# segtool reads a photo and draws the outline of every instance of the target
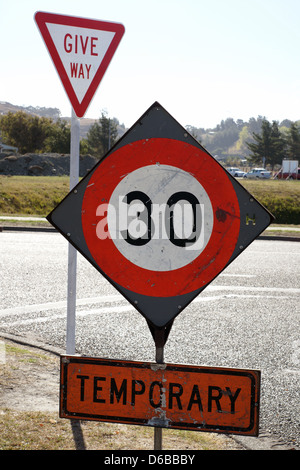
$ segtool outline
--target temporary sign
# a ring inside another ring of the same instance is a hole
[[[157,364],[71,356],[61,356],[60,417],[123,423],[159,427],[249,435],[256,436],[258,432],[258,420],[260,377],[260,371],[205,367],[171,364]]]
[[[122,24],[83,18],[55,14],[43,12],[36,12],[35,19],[38,27],[72,105],[77,117],[82,117],[85,113],[108,66],[120,42],[125,30]]]
[[[163,329],[225,268],[272,222],[272,215],[234,178],[158,103],[154,103],[148,110],[69,194],[47,218],[132,304],[147,320],[150,325]]]

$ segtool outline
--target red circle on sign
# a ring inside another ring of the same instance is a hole
[[[128,144],[116,150],[101,162],[92,173],[83,198],[82,209],[82,226],[85,240],[96,265],[111,280],[129,290],[144,295],[158,297],[168,297],[180,295],[192,292],[208,284],[223,270],[230,259],[237,243],[240,227],[240,213],[238,200],[234,189],[226,172],[213,158],[204,151],[194,146],[184,142],[165,138],[153,138],[138,141]],[[166,271],[153,271],[137,266],[123,256],[110,237],[99,239],[97,235],[96,228],[100,220],[98,206],[109,202],[112,194],[120,181],[130,173],[141,167],[158,164],[176,167],[189,173],[198,180],[209,196],[213,211],[213,229],[209,240],[203,252],[194,260],[182,268]]]

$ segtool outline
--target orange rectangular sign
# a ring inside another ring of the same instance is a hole
[[[260,371],[223,368],[215,368],[173,364],[158,364],[72,356],[61,356],[60,418],[91,420],[161,427],[258,436],[258,427],[260,384]]]

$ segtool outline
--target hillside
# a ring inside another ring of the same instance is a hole
[[[187,126],[188,131],[196,138],[200,141],[203,146],[217,159],[221,161],[226,161],[228,165],[241,165],[241,160],[245,159],[249,156],[250,152],[245,142],[253,142],[253,133],[260,134],[263,121],[267,118],[260,116],[256,118],[252,117],[247,122],[240,119],[235,121],[231,117],[224,120],[214,128],[208,129],[198,128],[191,126]],[[293,121],[286,119],[278,124],[279,130],[285,136]]]
[[[23,107],[25,106],[14,105],[10,103],[2,101],[0,101],[0,115],[6,114],[10,112],[15,113],[19,111],[21,111],[25,112],[29,114],[36,115],[42,117],[48,117],[53,119],[57,119],[59,118],[61,114],[59,109],[57,108],[34,107],[33,106]]]
[[[61,116],[61,111],[57,108],[36,107],[30,106],[26,107],[12,104],[4,101],[0,101],[0,116],[6,114],[10,112],[15,113],[21,111],[33,115],[41,117],[46,117],[55,120],[59,119],[63,119],[69,122],[71,121],[71,117],[65,117]],[[82,118],[80,121],[80,138],[86,138],[88,131],[90,127],[97,119]],[[118,125],[118,134],[120,138],[126,130],[124,125]],[[99,118],[100,116],[100,110],[99,112]]]
[[[253,133],[260,134],[262,122],[265,118],[259,115],[257,118],[251,117],[247,122],[240,119],[235,120],[230,117],[222,121],[214,128],[198,128],[193,125],[186,126],[186,129],[218,160],[224,162],[229,165],[243,166],[242,161],[246,159],[250,154],[245,142],[251,142]],[[9,103],[0,101],[0,116],[9,112],[23,111],[30,114],[57,119],[64,119],[70,122],[70,117],[62,117],[59,109],[55,108],[36,107],[30,106],[26,107],[14,105]],[[90,127],[96,120],[92,119],[82,118],[80,122],[80,134],[81,138],[85,138]],[[292,123],[290,119],[286,119],[278,124],[280,132],[286,134]],[[126,131],[124,124],[120,124],[116,116],[114,118],[118,124],[118,137],[120,138]],[[99,118],[101,111],[99,110]]]

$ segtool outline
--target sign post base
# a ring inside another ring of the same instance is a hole
[[[154,336],[156,351],[156,363],[159,364],[163,364],[164,362],[164,347],[166,340],[166,332],[165,328],[163,329],[155,329],[154,332]],[[155,427],[154,430],[154,450],[162,450],[162,427]]]
[[[156,353],[156,363],[162,365],[164,364],[164,347],[168,338],[173,322],[170,323],[167,327],[163,328],[153,328],[148,321],[148,325],[152,335],[155,343]],[[162,427],[154,427],[154,450],[162,450]]]

